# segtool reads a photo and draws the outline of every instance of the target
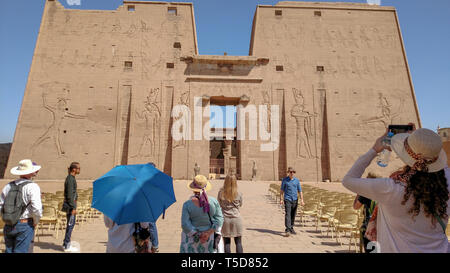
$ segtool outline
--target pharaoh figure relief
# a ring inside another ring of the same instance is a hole
[[[381,114],[378,116],[370,118],[363,120],[363,122],[367,124],[379,122],[383,123],[384,127],[386,128],[391,124],[393,124],[394,119],[399,116],[402,111],[403,106],[404,102],[405,101],[401,100],[400,103],[397,108],[397,111],[395,112],[392,111],[393,106],[382,93],[379,93],[379,101],[378,108],[381,108]]]
[[[296,152],[297,158],[306,158],[310,159],[314,158],[314,157],[311,151],[310,138],[314,136],[312,128],[312,120],[317,114],[311,114],[307,111],[305,111],[305,105],[304,98],[300,90],[293,88],[292,90],[296,104],[292,107],[291,112],[291,116],[296,119]]]
[[[267,112],[266,118],[263,118],[263,123],[265,127],[265,132],[271,132],[271,119],[270,121],[271,113],[271,105],[269,93],[266,89],[265,91],[262,92],[264,101],[263,100],[263,105],[266,106],[266,114]]]
[[[36,148],[46,141],[49,140],[55,144],[58,156],[63,156],[65,153],[64,147],[61,143],[61,126],[63,122],[66,118],[79,119],[83,119],[87,116],[74,114],[69,112],[68,103],[68,97],[69,91],[68,85],[63,83],[54,82],[52,83],[47,83],[40,86],[46,89],[51,89],[49,90],[45,90],[42,94],[43,106],[46,110],[50,112],[52,116],[52,120],[51,124],[47,129],[33,144],[31,150],[33,155]],[[48,93],[56,93],[61,92],[63,93],[59,95],[55,104],[51,105],[47,99]]]
[[[180,105],[183,105],[189,108],[189,105],[190,91],[186,91],[180,95],[179,102]],[[173,148],[184,148],[186,145],[186,141],[185,137],[183,137],[179,140],[174,141]],[[174,123],[182,118],[186,118],[188,117],[188,113],[183,112],[183,113],[178,114],[180,115],[174,117],[175,121],[174,119]],[[185,128],[184,128],[185,130],[187,129]],[[187,120],[186,123],[188,122]]]
[[[145,126],[143,129],[143,136],[141,144],[137,154],[131,157],[150,157],[155,155],[157,147],[156,142],[159,132],[159,125],[161,114],[157,99],[160,89],[158,88],[151,88],[145,101],[143,110],[140,112],[136,111],[136,116],[138,120],[145,120]]]

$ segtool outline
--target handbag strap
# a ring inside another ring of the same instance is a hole
[[[436,214],[434,214],[434,217],[437,219],[441,226],[443,230],[443,231],[445,235],[446,228],[444,223],[440,217]]]

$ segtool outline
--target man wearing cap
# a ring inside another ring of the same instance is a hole
[[[22,197],[23,203],[26,206],[17,223],[13,225],[6,223],[4,229],[5,244],[6,246],[5,253],[27,253],[34,236],[35,228],[42,216],[42,208],[40,187],[32,181],[32,178],[36,176],[41,167],[35,163],[28,159],[20,161],[18,166],[11,169],[11,174],[19,176],[20,178],[7,184],[3,189],[0,198],[0,212],[3,218],[4,210],[5,200],[12,187],[24,184],[22,190]]]
[[[294,176],[295,172],[294,168],[289,167],[287,173],[288,171],[288,176],[283,179],[282,182],[280,192],[280,204],[285,204],[285,228],[286,236],[289,236],[291,234],[296,234],[293,228],[298,205],[298,192],[301,199],[301,205],[304,205],[303,198],[302,189],[301,191],[300,181]]]

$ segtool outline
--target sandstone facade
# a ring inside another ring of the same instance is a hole
[[[43,166],[39,176],[43,179],[61,178],[66,175],[66,168],[71,161],[79,161],[82,165],[81,179],[95,179],[116,165],[153,162],[162,170],[177,179],[191,179],[194,173],[194,164],[199,163],[201,174],[208,175],[210,162],[210,141],[206,138],[174,141],[170,130],[180,115],[170,116],[175,105],[186,105],[192,114],[190,121],[193,137],[195,126],[207,124],[210,105],[234,105],[246,109],[253,106],[268,105],[268,110],[280,113],[275,125],[266,119],[261,124],[267,129],[273,126],[280,128],[279,144],[274,151],[261,151],[261,145],[269,141],[258,136],[255,141],[248,138],[251,123],[261,119],[248,114],[244,124],[238,122],[238,128],[245,128],[246,138],[236,141],[236,156],[227,162],[236,166],[240,179],[251,180],[255,163],[257,180],[277,180],[284,176],[288,166],[294,166],[300,179],[339,181],[359,155],[367,151],[388,124],[421,123],[395,8],[362,4],[340,3],[281,2],[273,6],[259,5],[254,13],[249,56],[199,56],[193,7],[190,3],[144,2],[125,1],[117,10],[66,10],[58,1],[47,0],[15,135],[8,167],[14,166],[20,159],[31,158]],[[369,169],[380,174],[387,174],[402,164],[394,158],[389,167],[383,169],[373,165]],[[194,119],[195,105],[207,110],[199,124]]]

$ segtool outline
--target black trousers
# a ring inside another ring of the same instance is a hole
[[[234,237],[234,241],[236,246],[236,253],[243,253],[243,250],[241,236],[237,237]],[[224,241],[224,249],[225,253],[231,253],[231,238],[225,237],[223,237]]]
[[[294,226],[296,213],[297,211],[298,204],[298,200],[291,201],[287,200],[284,200],[285,208],[285,225],[286,229],[285,230],[286,232],[291,231],[292,231]]]

